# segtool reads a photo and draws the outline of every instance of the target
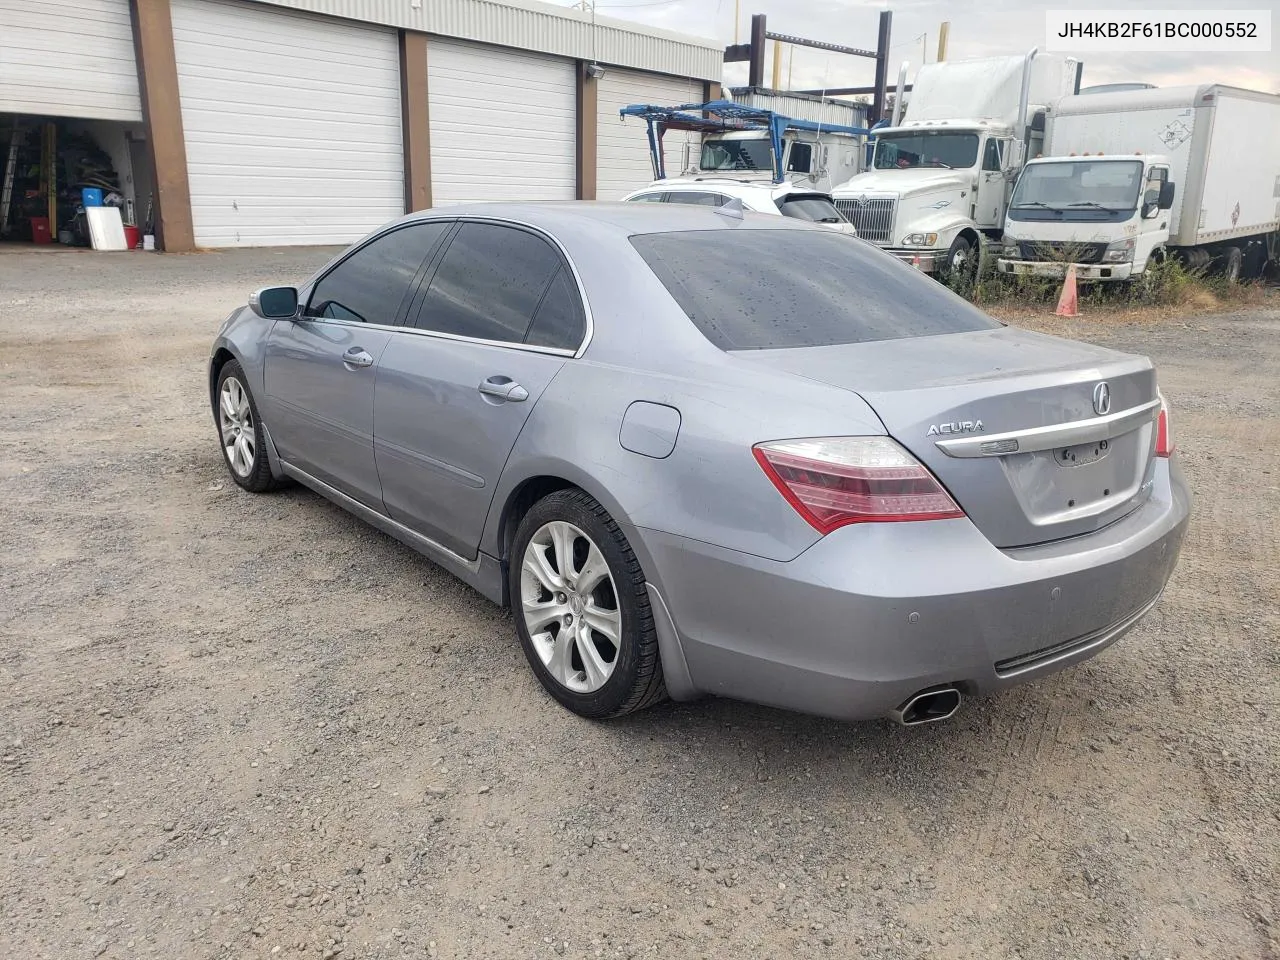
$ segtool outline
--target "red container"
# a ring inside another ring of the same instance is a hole
[[[48,217],[31,217],[30,221],[33,243],[40,244],[48,244],[53,242]]]
[[[125,224],[123,228],[126,244],[129,250],[137,249],[141,243],[141,235],[140,228],[136,226]]]

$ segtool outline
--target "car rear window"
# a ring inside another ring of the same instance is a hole
[[[846,222],[844,218],[829,198],[819,195],[793,195],[779,199],[776,203],[782,215],[813,222],[836,223]]]
[[[936,335],[996,328],[1000,324],[940,284],[862,240],[824,230],[738,230],[692,231],[632,236],[630,242],[703,335],[724,351],[819,346]]]

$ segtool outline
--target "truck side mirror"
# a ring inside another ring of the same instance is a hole
[[[682,156],[682,171],[687,172],[692,171],[691,160],[692,146],[691,142],[686,140],[683,145]]]
[[[1168,210],[1172,208],[1175,191],[1175,184],[1167,181],[1161,185],[1158,201],[1158,210]]]

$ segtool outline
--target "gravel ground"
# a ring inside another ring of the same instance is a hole
[[[1120,644],[1081,667],[965,708],[952,722],[908,731],[885,723],[846,725],[723,701],[663,706],[608,725],[579,721],[540,692],[504,615],[441,570],[303,489],[249,496],[226,477],[206,405],[204,359],[217,322],[256,285],[301,279],[331,251],[262,251],[178,256],[0,252],[0,531],[0,946],[9,957],[423,957],[1242,958],[1280,956],[1278,565],[1280,558],[1280,308],[1133,326],[1085,319],[1057,328],[1155,357],[1198,503],[1182,562],[1160,607]]]

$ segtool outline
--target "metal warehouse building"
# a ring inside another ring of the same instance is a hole
[[[89,137],[107,155],[139,220],[150,210],[158,243],[166,250],[285,244],[342,244],[405,212],[458,201],[518,199],[614,199],[651,178],[644,126],[620,122],[618,108],[633,102],[685,103],[718,96],[723,50],[712,41],[672,34],[527,0],[0,0],[0,149],[24,123],[57,124],[68,136]]]

